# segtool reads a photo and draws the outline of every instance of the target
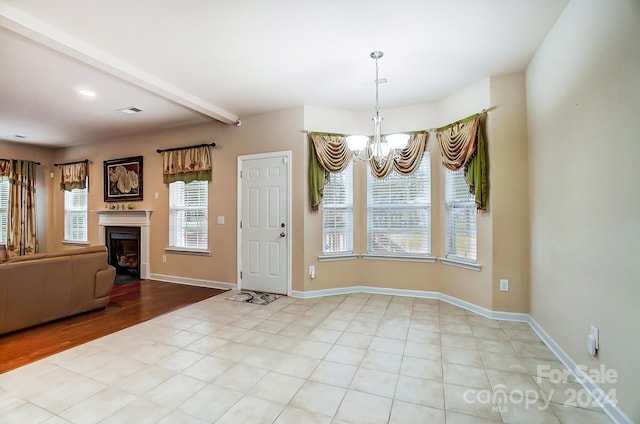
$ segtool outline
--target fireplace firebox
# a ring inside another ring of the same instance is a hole
[[[141,260],[140,245],[140,227],[129,227],[107,226],[105,229],[105,240],[108,251],[108,263],[116,268],[116,275],[132,277],[136,279],[140,279],[140,264]]]

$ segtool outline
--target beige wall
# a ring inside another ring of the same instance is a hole
[[[529,312],[529,227],[528,192],[528,155],[526,109],[525,78],[523,73],[491,78],[490,90],[493,109],[490,113],[488,124],[490,205],[492,225],[491,231],[492,249],[490,256],[493,264],[491,285],[492,309],[513,312]],[[509,291],[504,292],[499,290],[499,279],[507,279],[509,283]]]
[[[640,156],[640,121],[638,117],[640,93],[640,3],[633,0],[617,0],[604,2],[597,0],[573,0],[568,6],[527,69],[530,182],[531,258],[531,313],[534,318],[576,363],[594,369],[603,366],[617,371],[619,378],[616,384],[601,384],[605,390],[616,389],[619,405],[632,421],[640,422],[640,397],[638,393],[640,377],[640,338],[638,328],[640,320],[640,274],[637,257],[640,252],[640,193],[637,186],[640,179],[640,168],[637,163]],[[586,337],[591,323],[599,327],[601,344],[598,358],[590,357],[586,352]]]
[[[132,202],[136,208],[152,209],[151,226],[150,272],[155,276],[228,283],[237,283],[237,215],[236,211],[237,193],[237,159],[239,155],[280,151],[292,151],[293,205],[302,204],[302,184],[304,137],[302,130],[302,108],[243,118],[241,128],[217,123],[177,128],[59,150],[55,155],[55,160],[59,162],[90,158],[89,210],[103,209],[105,205],[103,195],[103,160],[140,155],[144,156],[144,202]],[[207,257],[164,252],[168,242],[168,186],[162,183],[162,159],[155,149],[193,145],[213,141],[218,144],[212,151],[213,176],[209,193],[209,246],[213,256]],[[302,288],[302,253],[304,249],[303,227],[301,208],[295,207],[292,218],[293,252],[293,286]],[[53,225],[50,238],[56,241],[53,248],[58,248],[63,237],[63,196],[61,192],[53,192]],[[99,241],[97,214],[89,212],[89,242],[96,245]],[[225,224],[217,224],[217,216],[224,216]],[[167,255],[167,263],[162,263],[162,255]]]
[[[444,125],[494,106],[489,115],[487,132],[490,167],[490,196],[488,213],[478,215],[478,263],[483,267],[479,272],[443,264],[357,259],[342,261],[319,262],[317,257],[322,255],[322,213],[312,214],[307,207],[305,218],[305,268],[311,265],[316,266],[316,278],[312,279],[305,273],[305,290],[319,290],[361,285],[395,289],[437,291],[494,310],[528,313],[529,299],[527,171],[527,152],[525,82],[523,73],[513,75],[485,78],[436,103],[383,109],[384,132],[428,129]],[[446,210],[444,200],[444,170],[440,163],[439,148],[435,137],[430,137],[428,147],[431,156],[432,182],[432,255],[438,257],[446,256],[445,246]],[[353,113],[323,108],[305,107],[305,128],[310,131],[328,131],[342,133],[357,131],[368,133],[370,128],[352,129],[364,122],[369,125],[371,112]],[[366,166],[357,162],[354,169],[354,252],[366,253]],[[510,279],[510,292],[500,292],[497,288],[500,277]],[[308,205],[308,193],[304,198]]]
[[[527,244],[527,215],[511,216],[511,201],[522,201],[514,211],[526,210],[526,195],[522,200],[522,186],[526,187],[526,164],[521,168],[519,160],[512,164],[514,152],[526,151],[526,138],[521,138],[523,109],[523,77],[516,75],[483,79],[439,102],[383,110],[386,131],[404,131],[434,128],[477,112],[499,101],[501,106],[490,112],[488,120],[489,157],[494,170],[490,169],[490,185],[501,186],[492,179],[507,176],[509,187],[490,191],[489,213],[478,216],[478,255],[482,270],[478,272],[442,264],[358,259],[346,261],[318,262],[321,251],[321,214],[312,213],[309,206],[308,181],[308,143],[304,130],[343,132],[369,131],[370,112],[348,112],[329,108],[308,107],[243,117],[241,128],[217,123],[176,128],[47,152],[49,163],[89,159],[89,210],[103,209],[103,160],[140,155],[144,156],[144,202],[132,202],[136,208],[152,209],[150,267],[152,277],[208,282],[237,283],[237,157],[241,155],[278,151],[292,151],[293,215],[291,219],[292,253],[292,289],[299,291],[318,290],[363,285],[385,288],[441,292],[493,310],[528,312],[526,251],[514,248],[514,243]],[[212,152],[213,180],[210,184],[209,226],[211,258],[165,252],[168,242],[168,187],[161,182],[161,156],[155,152],[157,148],[186,146],[216,140],[217,146]],[[445,256],[446,209],[444,203],[444,171],[440,164],[438,144],[432,136],[427,147],[431,153],[432,183],[432,255],[438,257]],[[366,253],[366,167],[360,163],[355,165],[355,253]],[[72,248],[63,244],[63,193],[49,189],[48,251]],[[97,214],[89,213],[89,242],[96,245],[99,241]],[[497,286],[497,278],[512,279],[511,291],[506,294],[491,289]],[[316,265],[317,278],[310,280],[307,270],[309,265]],[[217,224],[217,216],[225,216],[225,225]],[[503,226],[496,226],[495,216],[501,216]],[[499,277],[493,271],[499,267],[504,270]],[[59,184],[58,173],[50,186]],[[168,262],[161,262],[164,254]]]

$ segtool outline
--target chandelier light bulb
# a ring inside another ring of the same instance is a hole
[[[395,134],[391,134],[384,137],[389,144],[390,148],[396,150],[400,150],[405,148],[409,139],[409,134],[404,134],[397,133]]]
[[[369,140],[369,136],[359,135],[353,135],[346,137],[346,143],[350,150],[355,152],[359,152],[365,149]]]

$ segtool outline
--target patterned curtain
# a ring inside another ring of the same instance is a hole
[[[317,133],[309,133],[310,143],[310,189],[311,207],[313,212],[317,212],[322,198],[322,192],[331,172],[335,173],[340,172],[348,166],[349,161],[352,157],[352,153],[346,143],[344,135],[337,134]]]
[[[0,176],[4,176],[8,177],[9,175],[10,160],[4,159],[0,159]]]
[[[6,249],[9,257],[33,254],[37,252],[36,209],[36,163],[32,161],[15,160],[11,159],[9,167],[9,200],[7,216],[7,236]]]
[[[346,142],[346,136],[339,134],[317,133],[310,133],[310,165],[309,169],[310,177],[310,195],[312,211],[316,212],[321,202],[324,185],[328,181],[329,173],[335,173],[340,172],[346,168],[353,155]],[[391,151],[387,160],[379,165],[373,157],[369,162],[372,174],[379,179],[386,178],[393,169],[403,175],[409,175],[415,171],[419,165],[427,145],[427,131],[411,133],[409,144],[399,153],[399,158],[393,159]]]
[[[474,115],[436,130],[436,134],[440,147],[443,166],[454,171],[464,167],[465,178],[469,186],[470,193],[475,196],[476,206],[479,211],[486,211],[488,194],[486,149],[482,119],[484,113]]]
[[[212,169],[210,153],[208,146],[201,146],[176,150],[166,151],[163,152],[163,182],[167,184],[178,181],[183,181],[187,183],[194,181],[211,181],[212,177]]]
[[[86,161],[79,162],[70,164],[60,165],[61,173],[60,189],[63,191],[70,191],[74,189],[82,189],[86,188],[86,184],[88,172],[88,167]]]
[[[402,175],[410,175],[417,169],[421,161],[427,145],[427,131],[421,131],[411,134],[410,139],[406,147],[400,151],[398,158],[394,159],[392,157],[393,152],[390,152],[389,157],[384,161],[379,164],[373,157],[369,162],[372,175],[379,179],[385,178],[394,170]]]

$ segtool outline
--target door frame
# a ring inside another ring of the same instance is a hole
[[[260,159],[265,159],[281,157],[285,160],[285,164],[287,169],[287,195],[286,200],[287,204],[286,208],[287,214],[286,222],[287,234],[286,240],[287,246],[286,266],[287,274],[287,296],[291,296],[292,284],[292,249],[293,231],[291,223],[292,209],[292,151],[277,151],[264,153],[245,155],[239,155],[237,159],[237,221],[238,225],[237,238],[237,289],[241,291],[242,287],[241,270],[242,272],[242,228],[239,227],[242,220],[243,205],[242,204],[243,180],[241,176],[244,161]]]

